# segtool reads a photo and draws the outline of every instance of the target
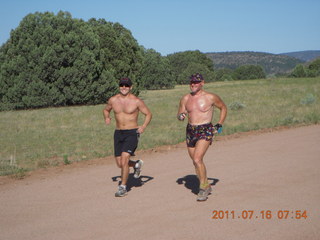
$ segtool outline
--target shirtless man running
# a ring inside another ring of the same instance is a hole
[[[186,140],[188,152],[193,162],[198,179],[199,177],[200,185],[199,192],[197,198],[198,201],[205,201],[212,190],[211,186],[208,182],[207,176],[206,167],[203,161],[204,156],[209,146],[212,142],[215,134],[219,132],[220,133],[227,114],[227,107],[218,95],[204,91],[203,88],[204,84],[204,80],[201,74],[197,73],[190,77],[190,93],[183,96],[180,101],[180,104],[177,116],[180,121],[183,121],[187,115],[188,117],[188,123],[186,129]],[[220,117],[218,122],[215,126],[211,123],[213,115],[214,107],[217,107],[220,111]]]
[[[121,197],[127,195],[127,191],[126,186],[129,173],[129,167],[134,167],[134,177],[139,178],[141,169],[143,162],[142,160],[134,161],[130,160],[130,156],[134,156],[134,153],[138,145],[139,136],[143,133],[148,124],[150,123],[152,116],[151,112],[142,100],[131,93],[132,87],[132,81],[128,78],[122,78],[119,83],[120,93],[110,98],[107,103],[103,111],[104,118],[107,125],[109,125],[111,121],[110,114],[111,110],[113,110],[116,122],[116,129],[114,133],[114,153],[117,165],[121,170],[121,183],[118,187],[118,190],[115,194],[116,197]],[[143,113],[145,117],[143,125],[138,126],[138,118],[139,112]]]

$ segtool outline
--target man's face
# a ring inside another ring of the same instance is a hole
[[[121,84],[119,85],[120,91],[120,93],[124,96],[128,95],[132,87],[131,87],[127,84]]]
[[[200,82],[190,82],[190,87],[191,93],[195,94],[196,93],[202,89],[204,82],[202,81]]]

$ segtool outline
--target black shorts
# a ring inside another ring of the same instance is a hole
[[[133,156],[136,149],[137,148],[140,135],[137,131],[137,129],[132,129],[128,130],[115,130],[114,135],[114,154],[116,157],[121,155],[122,152],[126,152]]]

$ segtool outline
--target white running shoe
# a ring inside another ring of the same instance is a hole
[[[211,194],[212,190],[212,188],[210,184],[209,187],[205,189],[200,189],[197,197],[197,201],[206,201],[207,199],[209,194]]]
[[[135,165],[134,168],[134,178],[139,178],[141,173],[141,169],[143,165],[144,162],[141,160],[137,160]]]
[[[122,197],[126,195],[127,195],[127,191],[126,188],[120,185],[118,188],[118,190],[115,194],[115,197]]]

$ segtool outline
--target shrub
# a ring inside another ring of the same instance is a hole
[[[231,110],[240,110],[246,107],[246,105],[242,103],[238,102],[234,102],[230,104],[229,107]]]
[[[314,103],[316,100],[315,96],[312,94],[311,93],[307,94],[304,98],[301,99],[300,103],[304,105],[306,105]]]

